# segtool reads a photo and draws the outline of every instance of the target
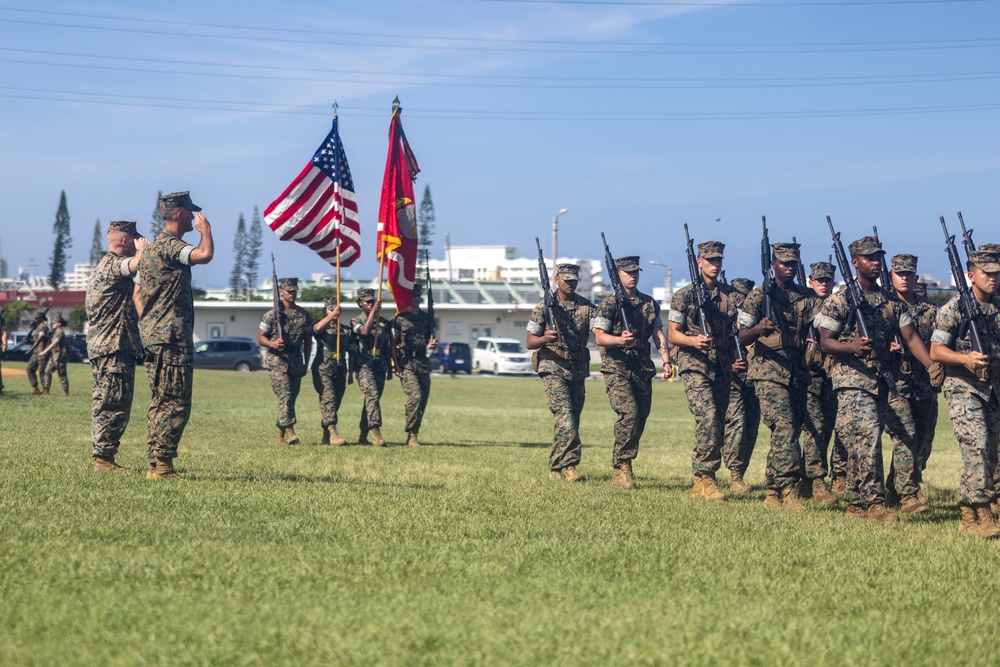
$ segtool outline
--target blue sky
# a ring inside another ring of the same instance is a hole
[[[760,215],[767,215],[772,242],[799,238],[806,262],[825,259],[831,250],[824,217],[829,214],[847,242],[877,226],[888,251],[917,253],[922,271],[948,273],[938,215],[957,228],[956,211],[961,210],[979,242],[995,241],[1000,173],[1000,8],[983,0],[711,2],[548,0],[458,0],[451,2],[228,2],[16,2],[0,2],[0,192],[9,205],[0,227],[3,252],[15,268],[34,258],[37,273],[46,274],[60,189],[67,192],[74,239],[70,261],[86,262],[95,220],[136,219],[146,230],[157,192],[188,189],[212,222],[218,248],[213,264],[195,269],[197,284],[210,288],[228,283],[236,218],[266,207],[297,174],[328,131],[332,101],[339,102],[341,133],[354,175],[363,224],[363,257],[349,271],[355,278],[371,278],[378,271],[373,245],[391,102],[399,94],[408,138],[422,168],[415,192],[430,184],[437,212],[434,257],[442,258],[445,233],[453,244],[511,244],[530,256],[537,235],[549,254],[552,217],[561,207],[559,255],[599,257],[602,230],[616,255],[635,254],[675,267],[675,280],[685,276],[683,223],[698,242],[713,238],[727,243],[727,275],[758,278]],[[280,273],[306,276],[327,266],[302,246],[280,242],[266,229],[265,252],[275,252]],[[641,284],[662,283],[663,270],[649,266]]]

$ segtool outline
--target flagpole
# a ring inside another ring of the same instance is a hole
[[[381,242],[380,261],[380,271],[378,285],[377,300],[381,301],[383,281],[383,277],[385,265],[385,252],[386,248],[385,237],[385,227],[386,220],[381,221],[383,227],[382,232],[378,240]],[[390,138],[392,135],[392,127],[395,122],[400,109],[400,102],[397,95],[393,102],[392,112],[390,122]],[[376,322],[376,335],[372,351],[373,356],[377,355],[378,340],[378,328]],[[390,145],[390,154],[393,147]]]

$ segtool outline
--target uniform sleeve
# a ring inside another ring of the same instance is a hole
[[[592,329],[598,329],[610,333],[613,331],[613,320],[617,310],[613,294],[604,299],[598,307],[592,322]]]
[[[122,277],[133,277],[133,275],[129,268],[131,258],[125,257],[127,258],[122,258],[120,262],[115,262],[114,265],[118,270],[118,274]],[[138,274],[138,271],[135,272]]]
[[[954,306],[954,302],[950,301],[938,310],[934,323],[934,329],[931,338],[931,342],[937,342],[946,346],[952,347],[957,335],[961,322],[961,318],[957,316],[959,311]]]
[[[686,311],[683,292],[674,292],[672,297],[668,314],[668,321],[678,324],[683,328],[687,325]]]
[[[826,299],[820,312],[814,320],[815,326],[839,333],[843,327],[844,319],[842,304],[845,304],[844,298],[838,293]]]
[[[654,307],[652,326],[653,330],[663,328],[663,322],[661,316],[661,309],[659,303],[653,299],[652,303]]]
[[[173,262],[185,265],[190,265],[190,255],[195,247],[182,241],[181,239],[174,237],[167,243],[166,256]]]
[[[263,317],[260,323],[259,328],[260,331],[264,332],[267,337],[270,337],[272,334],[273,311],[268,311]]]
[[[762,288],[758,287],[753,289],[744,301],[737,317],[737,321],[740,326],[744,328],[752,328],[760,321],[758,316],[763,299],[763,292]]]
[[[526,330],[533,335],[538,336],[543,336],[545,331],[546,322],[543,314],[544,308],[544,302],[539,302],[534,308],[527,324]]]

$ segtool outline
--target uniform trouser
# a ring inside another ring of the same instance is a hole
[[[168,345],[154,345],[145,348],[145,367],[152,395],[147,417],[147,460],[152,464],[158,459],[171,459],[176,457],[179,442],[190,417],[193,382],[193,356],[191,351]]]
[[[762,380],[754,380],[754,386],[761,409],[762,419],[771,431],[770,444],[766,461],[765,480],[766,489],[779,490],[796,483],[800,480],[802,472],[802,460],[799,438],[805,411],[806,395],[806,387],[794,382],[788,385]]]
[[[346,370],[341,366],[331,365],[327,367],[314,367],[312,371],[313,384],[318,394],[322,425],[324,427],[336,427],[338,420],[338,412],[346,389]]]
[[[380,428],[382,424],[380,401],[383,392],[386,379],[385,369],[380,362],[361,364],[357,372],[357,383],[364,396],[364,408],[361,414],[360,423],[360,430],[363,435],[373,428]]]
[[[51,385],[51,378],[53,373],[57,374],[64,392],[68,393],[69,388],[66,357],[54,354],[50,354],[50,359],[46,369],[46,375],[48,378],[49,385]]]
[[[291,369],[284,370],[274,369],[269,369],[270,378],[272,390],[278,399],[278,410],[275,425],[281,428],[293,426],[297,423],[295,408],[296,401],[300,391],[302,375]]]
[[[961,453],[961,473],[959,493],[960,501],[969,504],[990,503],[996,496],[998,443],[1000,439],[1000,404],[994,392],[987,402],[973,392],[946,390],[946,397],[955,434]]]
[[[714,475],[721,465],[727,412],[732,384],[732,374],[718,371],[713,379],[702,373],[694,371],[681,372],[689,409],[695,420],[695,442],[692,452],[692,467],[694,475]]]
[[[49,389],[51,380],[51,374],[46,374],[49,361],[49,354],[42,355],[35,351],[30,358],[26,367],[29,383],[32,389],[37,389],[39,385],[38,375],[41,375],[42,389]]]
[[[881,438],[889,408],[887,391],[882,383],[876,395],[860,389],[845,388],[837,390],[838,408],[836,426],[837,434],[842,438],[848,454],[845,498],[849,504],[866,506],[885,503],[884,473]]]
[[[830,455],[830,470],[831,478],[839,478],[847,476],[847,462],[848,458],[847,449],[839,433],[835,429],[833,437],[833,446]]]
[[[897,394],[891,394],[888,399],[889,408],[886,414],[886,429],[889,433],[893,446],[889,475],[886,484],[886,489],[902,497],[913,495],[919,491],[920,473],[918,466],[919,452],[914,415],[915,402],[912,398]]]
[[[745,475],[755,446],[760,422],[760,406],[752,385],[746,382],[745,375],[734,377],[731,386],[729,401],[725,416],[725,430],[722,451],[723,461],[727,469]]]
[[[406,425],[405,430],[409,433],[418,433],[421,427],[423,416],[428,402],[431,384],[431,378],[430,373],[409,368],[404,368],[402,373],[401,382],[402,389],[407,398],[405,405]]]
[[[837,410],[836,396],[833,390],[831,380],[825,375],[812,375],[806,399],[806,409],[801,432],[804,470],[804,479],[824,479],[828,473],[827,458],[830,441],[833,433]]]
[[[615,440],[612,459],[612,466],[617,467],[636,458],[641,437],[650,411],[652,387],[651,379],[641,378],[632,374],[605,373],[606,390],[612,408],[618,416],[614,428]]]
[[[92,455],[102,458],[113,458],[117,452],[123,435],[129,422],[134,393],[135,370],[136,362],[133,356],[129,355],[110,355],[91,360],[93,383],[92,410]]]
[[[550,373],[540,376],[547,399],[548,406],[554,418],[554,428],[553,443],[549,459],[549,468],[556,471],[579,464],[581,459],[581,441],[579,435],[580,419],[585,401],[585,380],[575,381],[568,380]]]
[[[916,427],[916,432],[918,452],[917,467],[918,482],[922,482],[922,473],[926,466],[931,454],[938,416],[938,396],[935,392],[929,398],[916,401],[914,405],[914,419]]]

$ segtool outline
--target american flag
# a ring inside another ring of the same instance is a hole
[[[332,129],[309,163],[283,193],[265,211],[265,221],[281,240],[293,240],[312,249],[331,265],[336,265],[336,248],[340,246],[340,265],[347,267],[360,256],[361,232],[357,205],[351,173],[338,130],[338,118],[334,116]]]

